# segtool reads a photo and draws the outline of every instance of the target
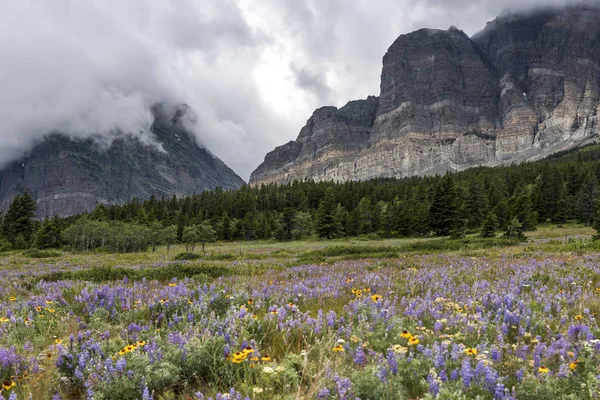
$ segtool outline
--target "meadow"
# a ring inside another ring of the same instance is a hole
[[[590,240],[593,230],[580,226],[545,226],[530,234],[525,244],[498,239],[467,238],[463,240],[419,239],[304,241],[289,243],[265,242],[214,243],[207,247],[207,254],[186,254],[183,245],[141,253],[120,254],[55,251],[15,251],[0,254],[0,364],[1,396],[7,399],[210,399],[594,399],[600,397],[600,257],[600,245]]]

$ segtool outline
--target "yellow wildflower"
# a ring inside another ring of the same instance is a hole
[[[476,348],[468,348],[464,350],[464,353],[469,356],[477,356],[478,352]]]
[[[408,341],[408,343],[411,347],[412,346],[419,344],[420,340],[415,337],[411,337]]]
[[[336,346],[332,348],[332,351],[337,352],[345,352],[345,350],[341,344],[340,344],[336,345]]]
[[[2,388],[7,391],[13,389],[16,385],[16,383],[12,380],[8,379],[10,380],[4,380],[2,384]]]

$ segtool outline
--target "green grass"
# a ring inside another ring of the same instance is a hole
[[[51,258],[60,257],[61,253],[57,251],[49,250],[30,249],[25,251],[22,254],[27,257],[32,258]]]
[[[109,267],[100,267],[77,271],[62,271],[54,272],[38,276],[33,279],[32,283],[41,281],[52,282],[63,280],[78,280],[98,283],[110,281],[119,281],[126,278],[130,280],[139,280],[144,279],[165,282],[175,278],[179,279],[201,275],[211,278],[218,278],[224,276],[233,274],[235,270],[223,266],[202,264],[172,264],[162,267],[156,267],[136,269],[131,268]]]
[[[444,253],[468,256],[503,254],[532,254],[536,251],[571,252],[600,251],[599,245],[590,241],[594,229],[579,224],[541,225],[536,231],[527,233],[528,243],[517,243],[501,238],[487,239],[471,236],[461,240],[455,240],[435,238],[398,238],[373,240],[360,237],[340,239],[330,241],[313,239],[291,242],[261,241],[212,243],[206,247],[206,254],[186,252],[183,245],[173,245],[168,253],[166,247],[160,247],[155,251],[122,254],[98,252],[79,252],[46,250],[11,251],[0,254],[0,270],[36,269],[39,264],[49,269],[53,266],[60,270],[74,266],[80,266],[86,269],[129,268],[136,266],[151,266],[164,264],[173,261],[200,261],[213,265],[228,268],[233,264],[238,268],[255,268],[259,265],[263,267],[278,268],[291,265],[326,262],[340,260],[377,259],[393,259],[409,254],[425,254]],[[183,276],[173,272],[173,277]]]

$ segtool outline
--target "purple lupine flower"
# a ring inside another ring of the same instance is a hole
[[[504,384],[500,383],[497,383],[495,388],[494,391],[494,400],[503,400],[505,397],[505,388]]]
[[[352,384],[349,378],[343,378],[335,375],[334,380],[336,384],[336,390],[340,398],[340,399],[345,400],[350,393],[351,388]]]
[[[495,362],[499,362],[501,359],[501,353],[499,350],[495,345],[491,350],[491,359]]]
[[[519,383],[522,382],[524,374],[524,373],[523,369],[518,369],[515,374],[516,378]]]
[[[451,373],[450,376],[450,380],[454,381],[459,379],[459,371],[458,369],[454,369]]]
[[[465,387],[469,387],[473,378],[474,378],[474,373],[470,363],[469,359],[465,357],[462,362],[461,370],[461,374],[463,381],[463,383]]]
[[[383,367],[378,371],[378,374],[377,374],[381,382],[383,383],[387,382],[388,371],[387,368]]]
[[[366,356],[364,350],[362,346],[358,346],[356,349],[354,356],[354,362],[358,365],[362,365],[366,364]]]
[[[391,374],[396,375],[398,371],[398,365],[394,351],[392,349],[388,349],[387,355],[387,359]]]
[[[429,392],[436,397],[440,390],[440,384],[437,378],[430,373],[427,378],[427,380],[429,384]]]
[[[330,397],[331,393],[330,392],[327,388],[323,388],[318,392],[317,397],[318,400],[324,400]]]

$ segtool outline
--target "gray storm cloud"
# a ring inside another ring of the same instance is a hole
[[[109,143],[115,132],[132,134],[151,144],[153,136],[147,131],[152,122],[150,106],[157,101],[189,103],[196,115],[193,131],[198,140],[245,179],[272,148],[293,139],[314,108],[330,103],[340,106],[349,100],[378,93],[381,58],[396,36],[423,27],[447,29],[452,24],[472,35],[505,9],[525,10],[544,5],[563,5],[574,1],[542,1],[507,0],[485,1],[448,0],[354,0],[237,0],[71,0],[14,0],[0,3],[0,166],[16,159],[48,133],[61,132],[74,137],[96,136]]]

